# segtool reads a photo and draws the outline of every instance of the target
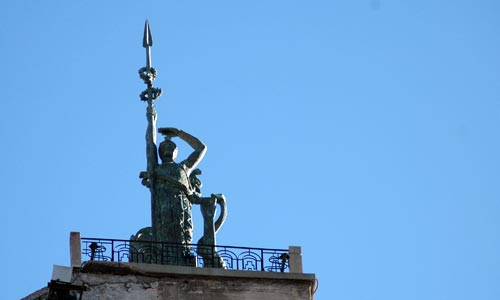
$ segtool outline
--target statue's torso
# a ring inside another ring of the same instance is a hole
[[[153,229],[153,238],[158,241],[188,244],[192,243],[192,233],[191,204],[188,198],[190,190],[188,171],[184,164],[178,164],[173,162],[160,164],[155,168],[152,183]]]
[[[190,190],[189,177],[186,169],[184,164],[178,164],[174,162],[168,163],[161,164],[156,167],[154,177],[154,181],[155,189],[177,189],[181,192],[187,194],[191,194]]]

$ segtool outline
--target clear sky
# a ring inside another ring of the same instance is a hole
[[[137,174],[145,169],[145,105],[137,96],[145,88],[136,71],[146,64],[142,36],[145,18],[150,21],[154,42],[152,62],[159,72],[155,84],[165,91],[157,103],[159,127],[178,127],[197,136],[209,146],[201,166],[205,194],[220,192],[227,196],[230,216],[218,235],[219,244],[279,248],[302,245],[305,272],[316,274],[320,284],[315,299],[397,300],[406,299],[500,299],[500,140],[500,1],[425,0],[223,1],[19,1],[0,2],[1,111],[0,124],[1,226],[4,232],[0,247],[2,299],[18,299],[48,284],[54,264],[69,265],[69,231],[80,231],[82,236],[124,239],[150,223],[149,191],[141,185]],[[200,236],[201,218],[195,218],[195,236]],[[181,147],[180,156],[186,155],[188,147]]]

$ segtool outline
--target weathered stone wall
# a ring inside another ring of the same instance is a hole
[[[93,265],[75,273],[75,284],[87,285],[88,290],[84,292],[84,300],[161,300],[165,299],[188,300],[305,300],[311,300],[311,290],[315,275],[309,274],[299,274],[238,271],[215,269],[201,269],[182,267],[157,266],[153,268],[147,265],[133,264],[124,264],[96,263]]]
[[[274,299],[279,300],[291,300],[295,299],[306,300],[310,299],[308,287],[291,282],[272,280],[221,279],[217,280],[211,279],[152,278],[134,275],[81,274],[81,282],[88,284],[88,289],[84,294],[84,299],[89,300],[136,300],[140,299],[147,300],[169,299],[188,300],[227,300],[231,299],[254,300]]]

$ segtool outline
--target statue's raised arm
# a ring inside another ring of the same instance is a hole
[[[155,169],[158,164],[158,158],[156,140],[156,124],[157,114],[155,108],[153,104],[148,104],[147,109],[146,115],[148,123],[146,134],[146,147],[147,165],[147,169],[148,177],[152,175]]]

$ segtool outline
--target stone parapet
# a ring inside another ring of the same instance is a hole
[[[246,271],[228,270],[213,268],[198,268],[177,266],[125,263],[97,262],[86,262],[82,268],[74,268],[75,283],[87,286],[84,298],[88,300],[121,299],[119,300],[144,299],[213,300],[227,299],[242,300],[312,300],[312,291],[315,281],[315,274]]]

